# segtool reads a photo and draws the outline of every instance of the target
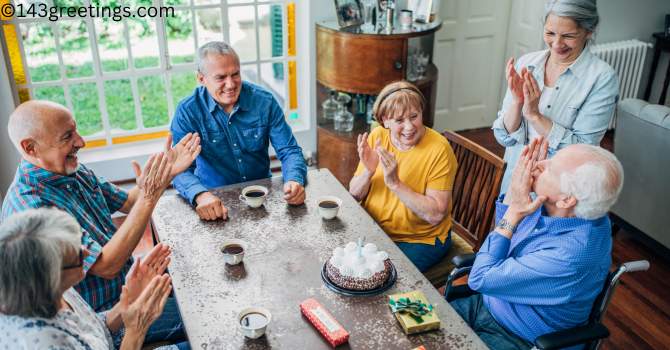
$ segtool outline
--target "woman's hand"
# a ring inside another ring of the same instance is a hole
[[[146,288],[155,277],[163,274],[170,262],[171,251],[168,245],[163,243],[159,243],[143,258],[138,257],[134,262],[126,277],[125,283],[128,293],[128,299],[129,303],[133,303]]]
[[[358,134],[357,147],[359,158],[362,163],[367,171],[370,175],[374,174],[379,163],[379,158],[376,153],[369,145],[367,141],[368,133],[361,134],[363,135]],[[377,147],[379,147],[379,140],[377,143]]]
[[[522,74],[523,78],[523,97],[524,95],[522,113],[524,117],[529,120],[539,119],[540,114],[539,109],[539,103],[541,92],[537,82],[533,76],[531,72],[526,71],[526,72]]]
[[[378,146],[376,149],[380,164],[381,164],[384,176],[384,181],[388,188],[392,190],[392,191],[396,189],[400,183],[398,175],[398,164],[393,154]]]
[[[540,137],[532,140],[528,146],[525,146],[513,172],[509,189],[505,197],[504,203],[509,205],[504,217],[514,225],[515,225],[526,216],[536,211],[546,200],[546,196],[538,196],[534,201],[530,196],[532,189],[533,180],[532,173],[537,162],[545,159],[547,154],[548,144],[544,137]]]
[[[514,59],[513,57],[508,60],[506,67],[506,76],[509,89],[512,93],[513,99],[515,104],[520,105],[524,104],[524,95],[523,90],[524,80],[522,77],[525,72],[527,72],[527,68],[523,68],[521,72],[521,76],[519,75],[514,67]]]
[[[130,302],[128,287],[123,286],[119,304],[124,325],[126,329],[126,338],[130,334],[136,337],[144,338],[150,326],[161,314],[165,305],[171,290],[171,278],[166,274],[159,276],[155,276],[135,301]]]

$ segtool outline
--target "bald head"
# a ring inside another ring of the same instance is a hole
[[[53,102],[36,100],[23,103],[10,115],[8,126],[9,137],[24,159],[37,166],[57,174],[66,175],[74,173],[78,168],[77,152],[86,145],[83,139],[77,132],[76,124],[71,114],[64,106]]]
[[[24,150],[20,142],[27,139],[39,140],[45,137],[45,133],[48,133],[52,124],[58,123],[67,118],[72,118],[70,112],[63,106],[54,102],[38,100],[32,100],[23,103],[17,107],[15,111],[10,116],[8,124],[8,132],[10,139],[20,153],[24,154]]]
[[[600,147],[583,144],[575,144],[564,148],[558,152],[554,158],[563,169],[560,176],[560,184],[561,192],[575,197],[577,201],[574,211],[575,216],[587,219],[594,219],[604,216],[616,201],[622,189],[624,176],[622,166],[616,157],[610,152]]]

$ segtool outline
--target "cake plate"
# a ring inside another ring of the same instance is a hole
[[[380,286],[374,289],[363,291],[357,290],[353,290],[340,287],[334,284],[328,277],[326,273],[326,264],[325,262],[321,271],[321,277],[323,281],[327,288],[328,288],[336,293],[347,296],[374,296],[380,294],[389,289],[393,286],[396,281],[397,277],[397,273],[395,268],[393,264],[389,264],[391,265],[389,276],[385,282]]]

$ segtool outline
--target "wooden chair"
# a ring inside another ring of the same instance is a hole
[[[444,285],[448,274],[454,268],[450,260],[453,256],[478,250],[491,229],[493,224],[495,206],[506,165],[504,160],[481,146],[466,138],[450,131],[446,131],[441,134],[448,139],[456,156],[458,167],[452,191],[452,247],[449,254],[439,263],[424,274],[434,286],[440,287]]]

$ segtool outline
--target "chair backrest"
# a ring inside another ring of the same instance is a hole
[[[452,230],[469,243],[476,251],[480,247],[492,227],[496,202],[506,165],[504,160],[481,146],[466,138],[450,131],[446,131],[441,134],[448,139],[457,158],[458,168],[452,192],[452,213],[453,225]]]

